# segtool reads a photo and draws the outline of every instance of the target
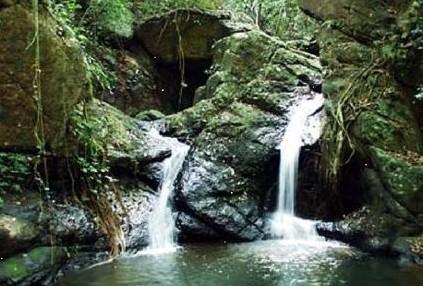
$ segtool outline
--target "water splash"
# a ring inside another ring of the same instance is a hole
[[[307,121],[323,104],[324,100],[323,95],[319,94],[310,99],[304,99],[293,109],[291,117],[282,140],[279,146],[280,152],[279,181],[278,189],[279,193],[277,209],[272,220],[272,232],[275,237],[281,237],[287,240],[302,240],[306,241],[321,240],[316,231],[314,221],[306,220],[296,217],[294,212],[296,185],[297,187],[298,165],[301,148],[304,144],[304,136],[311,131],[306,130]],[[311,130],[312,133],[317,131]]]
[[[172,155],[163,162],[163,175],[162,182],[159,189],[159,197],[150,216],[148,223],[150,242],[149,246],[145,253],[156,254],[172,252],[176,250],[176,245],[174,241],[174,222],[171,207],[169,204],[169,198],[173,192],[175,180],[183,165],[186,156],[189,150],[189,146],[180,142],[174,138],[169,138],[161,137],[168,141],[172,149]],[[151,130],[153,136],[162,136],[154,129]]]

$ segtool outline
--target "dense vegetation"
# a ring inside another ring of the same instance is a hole
[[[211,10],[226,9],[234,11],[239,19],[248,23],[253,23],[265,31],[285,39],[302,39],[312,37],[317,25],[300,12],[296,2],[283,0],[279,1],[216,1],[191,0],[169,1],[130,1],[126,0],[112,1],[106,0],[102,1],[96,0],[84,2],[73,0],[59,0],[57,1],[47,1],[48,9],[58,22],[62,36],[70,37],[79,44],[87,69],[87,75],[91,80],[94,89],[91,93],[98,93],[103,90],[110,91],[114,89],[118,79],[117,71],[105,64],[103,52],[107,41],[117,40],[121,37],[128,38],[132,36],[135,23],[156,15],[176,9],[186,8]],[[110,123],[104,122],[102,118],[90,118],[85,109],[71,113],[72,134],[81,145],[81,151],[76,154],[75,161],[83,173],[88,173],[89,185],[96,189],[92,182],[102,183],[104,179],[96,176],[103,174],[107,177],[107,165],[106,146],[111,142],[108,138],[108,133],[114,130],[107,127]],[[20,185],[26,182],[27,186],[31,185],[31,180],[11,179],[20,174],[24,177],[28,177],[34,167],[29,166],[25,167],[25,156],[20,159],[19,155],[10,155],[4,154],[2,158],[6,161],[2,165],[4,169],[5,179],[1,184],[2,193],[8,190],[21,190]],[[32,164],[38,165],[37,160]],[[92,101],[91,97],[85,100]],[[31,177],[36,178],[35,173]],[[9,160],[13,164],[8,164]]]
[[[192,148],[175,185],[174,207],[178,213],[178,226],[184,239],[244,241],[266,238],[266,220],[275,207],[275,191],[277,187],[278,145],[285,130],[291,110],[299,98],[310,98],[322,92],[326,97],[324,135],[303,149],[301,154],[297,213],[307,218],[334,221],[333,228],[321,230],[325,235],[384,253],[404,254],[416,262],[423,257],[423,188],[423,158],[423,4],[422,0],[364,2],[356,0],[323,1],[293,0],[88,0],[0,1],[0,168],[0,242],[6,241],[0,257],[13,258],[15,254],[56,245],[63,251],[63,261],[77,253],[82,245],[92,251],[105,250],[114,257],[126,249],[136,251],[146,245],[145,223],[162,178],[158,164],[173,153],[165,141],[147,131],[152,125],[164,134],[190,144]]]

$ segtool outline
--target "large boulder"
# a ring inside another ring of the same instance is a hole
[[[122,251],[135,252],[147,246],[149,240],[148,221],[157,197],[157,191],[162,179],[162,161],[171,155],[172,144],[156,132],[151,132],[151,124],[139,122],[104,102],[93,100],[75,108],[70,121],[75,135],[83,136],[78,128],[91,126],[89,139],[108,143],[104,146],[108,155],[109,171],[107,175],[113,178],[113,184],[103,183],[99,189],[84,187],[84,178],[77,182],[74,178],[81,178],[78,172],[86,172],[71,159],[51,158],[48,162],[50,179],[49,192],[40,192],[23,183],[21,192],[13,191],[2,192],[3,203],[0,207],[0,241],[4,247],[0,247],[0,281],[12,285],[36,285],[47,282],[58,268],[65,266],[65,270],[100,261],[108,258],[107,252],[113,250],[117,242]],[[48,267],[43,259],[52,244],[61,251],[66,247],[70,251]],[[32,261],[32,253],[38,253],[38,248],[43,249],[41,259]],[[80,144],[86,143],[83,137],[79,137]],[[86,161],[90,158],[85,158],[83,153],[78,155]],[[97,252],[103,254],[99,256],[92,254]]]
[[[170,64],[177,63],[181,60],[185,60],[198,61],[211,59],[212,55],[212,45],[218,40],[237,32],[247,31],[248,27],[232,21],[230,13],[220,12],[204,12],[206,11],[183,9],[185,10],[176,10],[164,15],[153,17],[140,24],[135,31],[135,37],[157,61],[163,64]]]
[[[277,176],[279,152],[276,148],[280,142],[289,117],[288,113],[291,107],[299,100],[314,96],[320,87],[320,61],[314,56],[291,49],[283,43],[259,31],[251,31],[230,36],[217,42],[213,50],[213,69],[206,86],[193,107],[165,119],[167,132],[176,135],[192,142],[192,147],[184,165],[181,176],[176,188],[175,199],[176,207],[179,212],[177,225],[181,230],[183,239],[203,239],[252,240],[267,237],[266,215],[273,211],[271,196],[274,195]]]
[[[3,261],[0,265],[0,283],[3,285],[20,285],[24,286],[28,285],[46,285],[51,284],[54,280],[55,273],[66,259],[67,257],[67,253],[66,248],[60,247],[38,247],[26,253],[23,253]],[[40,280],[44,283],[39,284]]]
[[[419,222],[423,224],[423,182],[421,179],[423,175],[423,156],[410,151],[407,153],[395,153],[374,147],[372,149],[372,157],[375,163],[376,168],[379,170],[380,176],[386,187],[395,199],[410,212],[418,218]]]
[[[325,131],[326,135],[324,158],[329,162],[341,162],[338,175],[341,180],[337,193],[341,195],[350,188],[346,182],[352,182],[350,176],[355,176],[355,180],[362,182],[362,189],[354,189],[357,194],[364,192],[366,207],[349,215],[343,220],[334,224],[324,224],[319,227],[322,234],[357,244],[367,249],[389,251],[397,253],[411,254],[405,251],[404,243],[414,236],[419,236],[423,229],[421,218],[423,210],[419,202],[423,193],[420,177],[422,173],[423,138],[415,101],[413,97],[421,80],[421,53],[415,49],[413,42],[405,47],[401,41],[408,40],[412,32],[408,30],[422,14],[421,7],[414,1],[390,1],[386,2],[374,1],[328,1],[298,0],[302,8],[309,15],[329,23],[322,26],[318,39],[321,50],[321,59],[326,71],[324,81],[323,90],[328,99],[328,123]],[[401,247],[394,241],[401,239]],[[348,160],[351,154],[355,155],[352,160]],[[351,173],[352,168],[359,169]]]
[[[34,149],[40,144],[39,140],[44,140],[48,148],[58,150],[64,141],[65,129],[68,114],[79,100],[87,94],[89,83],[85,66],[79,47],[75,42],[65,37],[58,36],[60,27],[44,9],[40,7],[39,20],[39,33],[35,36],[34,31],[35,24],[32,9],[28,4],[19,3],[14,4],[6,2],[6,7],[1,7],[0,12],[1,31],[0,40],[0,149]],[[37,42],[35,37],[39,37],[40,55],[40,71],[35,70],[35,53]],[[41,82],[34,82],[36,72],[40,72]],[[35,95],[36,88],[39,84],[41,88],[41,95]],[[36,130],[39,139],[34,134]]]
[[[380,38],[386,35],[386,27],[396,24],[396,19],[397,7],[401,5],[406,5],[412,2],[412,0],[400,1],[391,1],[389,4],[375,0],[368,1],[364,0],[356,0],[352,1],[346,0],[340,0],[335,2],[328,0],[298,0],[300,6],[306,13],[318,19],[325,21],[331,21],[331,23],[349,35],[365,41],[370,41],[376,38]]]

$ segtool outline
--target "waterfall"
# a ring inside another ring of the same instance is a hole
[[[170,157],[164,160],[163,165],[163,175],[161,184],[159,190],[159,197],[153,209],[148,222],[148,226],[150,241],[148,252],[158,253],[167,252],[171,252],[176,249],[174,241],[174,223],[171,206],[169,204],[169,199],[173,191],[176,178],[181,169],[186,156],[189,150],[189,146],[180,142],[174,138],[169,138],[161,137],[169,141],[169,145],[172,149],[172,153]],[[155,133],[154,136],[162,136],[153,128],[151,132]]]
[[[319,94],[310,99],[304,99],[292,110],[292,114],[281,142],[279,146],[280,154],[278,197],[277,209],[272,220],[272,232],[275,237],[281,237],[288,240],[316,240],[320,239],[316,232],[314,221],[306,220],[296,217],[294,211],[298,169],[298,165],[301,148],[304,144],[304,138],[306,134],[316,130],[306,130],[307,121],[311,115],[317,111],[322,105],[324,100],[322,95]],[[320,134],[320,125],[318,128]]]

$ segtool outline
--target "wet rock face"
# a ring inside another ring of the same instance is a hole
[[[327,237],[345,242],[358,247],[367,251],[391,255],[400,256],[408,261],[421,264],[422,262],[423,252],[421,246],[421,234],[422,230],[421,221],[415,214],[406,208],[406,204],[402,204],[398,199],[398,195],[386,191],[381,179],[375,169],[366,168],[362,179],[366,185],[367,194],[369,203],[368,204],[349,214],[344,216],[341,220],[334,222],[318,223],[317,228],[319,234]],[[395,182],[398,176],[404,176],[409,179],[414,173],[404,173],[398,172],[394,175],[390,174]],[[411,184],[418,181],[403,181]]]
[[[3,1],[0,5],[0,14],[2,30],[0,38],[0,148],[7,149],[36,149],[37,144],[34,134],[34,128],[36,124],[37,110],[34,99],[34,82],[35,44],[30,45],[33,38],[34,23],[31,8],[23,4],[13,4],[13,1]],[[57,32],[59,27],[45,10],[40,9],[40,35],[41,83],[43,115],[47,147],[57,150],[63,142],[65,130],[64,124],[67,120],[67,115],[75,104],[87,93],[89,83],[86,74],[84,63],[78,47],[69,39],[59,37]]]
[[[4,204],[0,210],[0,240],[4,247],[0,247],[0,281],[12,285],[36,285],[36,283],[52,283],[48,280],[53,278],[58,269],[64,266],[64,270],[101,261],[108,258],[109,244],[100,220],[100,215],[87,199],[90,194],[81,195],[75,200],[75,193],[66,182],[57,183],[52,181],[50,186],[55,192],[47,199],[36,191],[26,190],[24,194],[5,194]],[[122,229],[122,237],[126,252],[136,252],[147,246],[149,241],[148,222],[153,205],[157,198],[157,190],[161,181],[162,167],[161,162],[171,154],[169,142],[160,136],[147,131],[145,126],[138,124],[114,109],[113,120],[118,121],[129,129],[131,140],[118,152],[110,147],[110,159],[112,176],[118,179],[113,189],[103,191],[102,196],[101,207],[115,215],[118,229]],[[39,260],[32,260],[32,253],[38,253],[38,246],[49,250],[53,242],[55,247],[52,251],[68,248],[68,254],[59,256],[53,265],[46,266],[44,259],[44,250]],[[94,252],[102,252],[100,256],[93,255]],[[51,171],[52,179],[57,177]],[[34,266],[28,268],[29,263]],[[61,165],[57,163],[59,170]]]
[[[123,196],[123,204],[127,210],[127,215],[123,215],[122,225],[125,236],[126,247],[126,251],[131,252],[136,252],[148,245],[149,241],[148,222],[154,203],[157,198],[155,194],[151,192],[141,191],[137,189]]]
[[[190,240],[211,237],[235,241],[242,241],[260,239],[267,237],[266,215],[272,210],[271,197],[275,191],[278,173],[279,152],[276,148],[280,142],[289,117],[288,112],[296,101],[308,96],[314,96],[313,88],[318,90],[320,83],[320,68],[318,60],[315,56],[289,49],[285,44],[258,31],[244,33],[238,33],[219,41],[213,50],[214,56],[212,73],[197,103],[191,108],[165,119],[166,132],[186,139],[193,143],[176,186],[175,197],[175,206],[179,212],[176,225],[182,231],[181,238]]]
[[[82,263],[86,266],[110,258],[107,254],[109,247],[107,240],[92,212],[82,205],[71,203],[64,204],[60,203],[50,204],[44,203],[42,212],[38,206],[28,210],[32,205],[39,206],[41,201],[40,197],[35,197],[29,201],[23,202],[18,206],[10,203],[10,198],[6,198],[6,203],[0,214],[0,238],[3,246],[0,250],[0,285],[37,285],[41,283],[50,284],[56,275],[58,269],[65,266],[65,270],[71,267],[76,267]],[[126,185],[125,191],[118,197],[113,193],[108,193],[109,201],[114,213],[118,215],[125,242],[126,251],[135,252],[148,245],[148,235],[147,222],[156,196],[153,191],[146,186],[140,185],[135,187]],[[96,252],[104,253],[101,257],[92,256]],[[82,259],[78,255],[83,255],[85,251],[88,256]],[[55,262],[51,264],[52,254]],[[53,242],[54,247],[50,247]]]

